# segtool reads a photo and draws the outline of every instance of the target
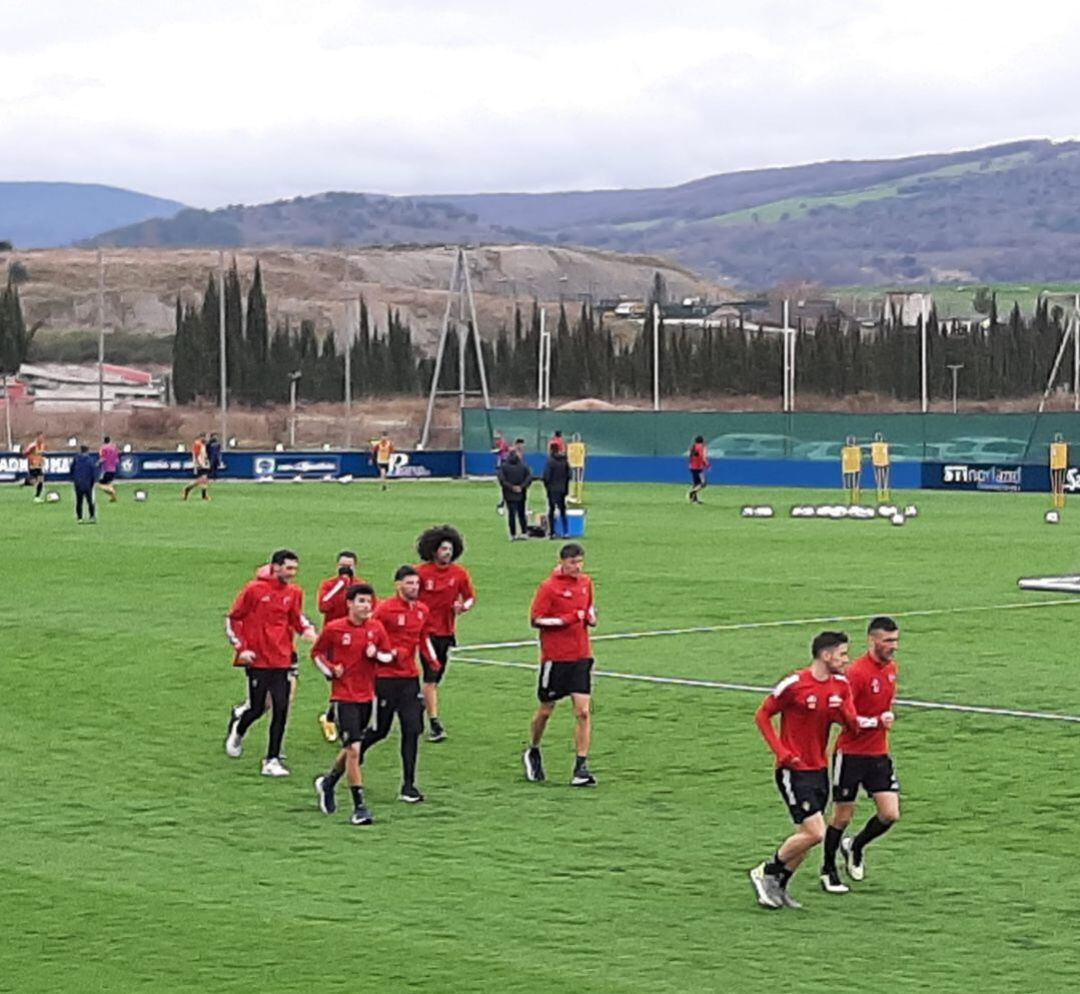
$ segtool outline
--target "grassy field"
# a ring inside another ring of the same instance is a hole
[[[870,989],[1003,992],[1072,990],[1079,970],[1075,844],[1080,785],[1076,724],[904,708],[893,739],[905,793],[904,821],[868,852],[868,878],[845,898],[819,892],[814,859],[792,885],[805,911],[766,912],[755,905],[745,870],[769,854],[790,827],[772,782],[771,758],[751,722],[759,694],[601,678],[596,687],[595,793],[570,790],[571,717],[557,713],[547,743],[548,784],[526,784],[519,761],[535,699],[532,672],[462,661],[452,662],[442,705],[450,740],[421,746],[421,783],[430,800],[414,808],[399,803],[396,735],[371,753],[365,772],[376,826],[361,830],[317,812],[310,783],[333,756],[314,721],[326,686],[308,662],[285,747],[293,778],[273,782],[257,775],[266,721],[251,730],[244,759],[231,761],[221,751],[228,706],[243,697],[220,624],[233,595],[275,546],[298,549],[308,598],[342,547],[360,551],[362,573],[387,592],[392,569],[413,559],[414,536],[426,525],[450,519],[464,530],[480,602],[460,626],[462,644],[527,639],[527,603],[555,559],[555,542],[508,543],[490,484],[400,484],[384,495],[371,485],[220,486],[212,503],[179,503],[176,485],[151,486],[149,502],[105,505],[97,528],[74,526],[67,487],[60,504],[32,506],[24,489],[0,488],[0,537],[7,577],[0,609],[5,681],[0,699],[0,782],[3,786],[0,928],[0,990],[116,992],[384,991],[663,992]],[[588,566],[597,582],[602,634],[847,616],[857,645],[871,613],[940,612],[902,616],[902,695],[925,700],[1080,714],[1073,603],[1013,609],[1063,598],[1017,591],[1018,575],[1080,571],[1072,508],[1057,529],[1043,524],[1040,495],[918,494],[921,516],[896,529],[884,521],[741,520],[736,509],[746,500],[813,501],[814,494],[710,489],[705,507],[689,507],[681,487],[596,485],[590,491]],[[824,623],[802,623],[596,643],[603,670],[768,685],[804,662],[809,639]],[[532,663],[532,648],[470,650],[469,658]]]

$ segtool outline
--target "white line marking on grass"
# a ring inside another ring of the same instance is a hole
[[[877,611],[854,615],[737,623],[635,632],[591,635],[592,641],[633,639],[691,634],[701,634],[865,620]],[[1080,597],[1071,597],[1042,601],[1013,602],[1005,604],[918,610],[892,613],[892,617],[899,618],[1031,609],[1045,607],[1080,604]],[[457,650],[463,652],[530,647],[539,644],[536,639],[481,643],[460,646]]]
[[[1036,711],[924,701],[911,699],[897,699],[896,704],[907,707],[928,710],[937,710],[984,715],[1080,723],[1080,715],[1059,714]],[[594,670],[594,676],[655,684],[768,694],[774,687],[698,679],[625,673],[612,671]],[[455,650],[453,654],[454,661],[481,665],[536,671],[537,664],[516,661],[498,660],[461,655]]]

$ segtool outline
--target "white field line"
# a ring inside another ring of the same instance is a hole
[[[691,634],[701,634],[856,621],[865,621],[876,613],[872,611],[856,615],[838,616],[723,624],[672,629],[592,635],[592,641],[633,639]],[[891,613],[894,618],[931,616],[1000,611],[1033,609],[1045,607],[1080,604],[1080,596],[1050,600],[1019,602],[996,605],[929,609]],[[537,639],[481,643],[459,646],[457,651],[462,652],[530,647],[539,644]]]
[[[1080,723],[1080,715],[1070,715],[1024,710],[925,701],[897,698],[896,704],[916,709],[937,710],[995,716],[1058,721]],[[697,679],[624,673],[612,671],[593,670],[595,676],[646,683],[766,694],[772,691],[772,687]],[[497,660],[461,655],[461,650],[453,650],[453,661],[488,666],[536,671],[538,665],[519,661]]]

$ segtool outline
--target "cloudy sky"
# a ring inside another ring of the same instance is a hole
[[[5,82],[0,91],[0,180],[58,180],[108,183],[210,207],[335,189],[395,193],[434,193],[669,185],[716,172],[833,158],[882,157],[976,146],[1020,137],[1080,135],[1080,63],[1073,50],[1080,26],[1080,4],[1027,0],[1021,7],[993,0],[778,0],[637,2],[633,0],[443,0],[37,0],[5,18],[0,43]]]

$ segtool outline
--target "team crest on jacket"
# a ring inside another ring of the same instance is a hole
[[[833,708],[840,707],[843,702],[843,697],[837,694],[829,695],[828,702],[828,707]]]
[[[880,681],[875,677],[871,682],[871,689],[872,693],[876,694],[880,693],[881,689]]]
[[[425,589],[432,592],[435,588],[435,583],[433,579],[428,579],[425,583]]]
[[[347,633],[342,636],[342,645],[347,646],[351,645],[351,635]]]
[[[807,697],[806,701],[808,709],[812,710],[816,709],[818,701],[817,696],[812,694]]]

